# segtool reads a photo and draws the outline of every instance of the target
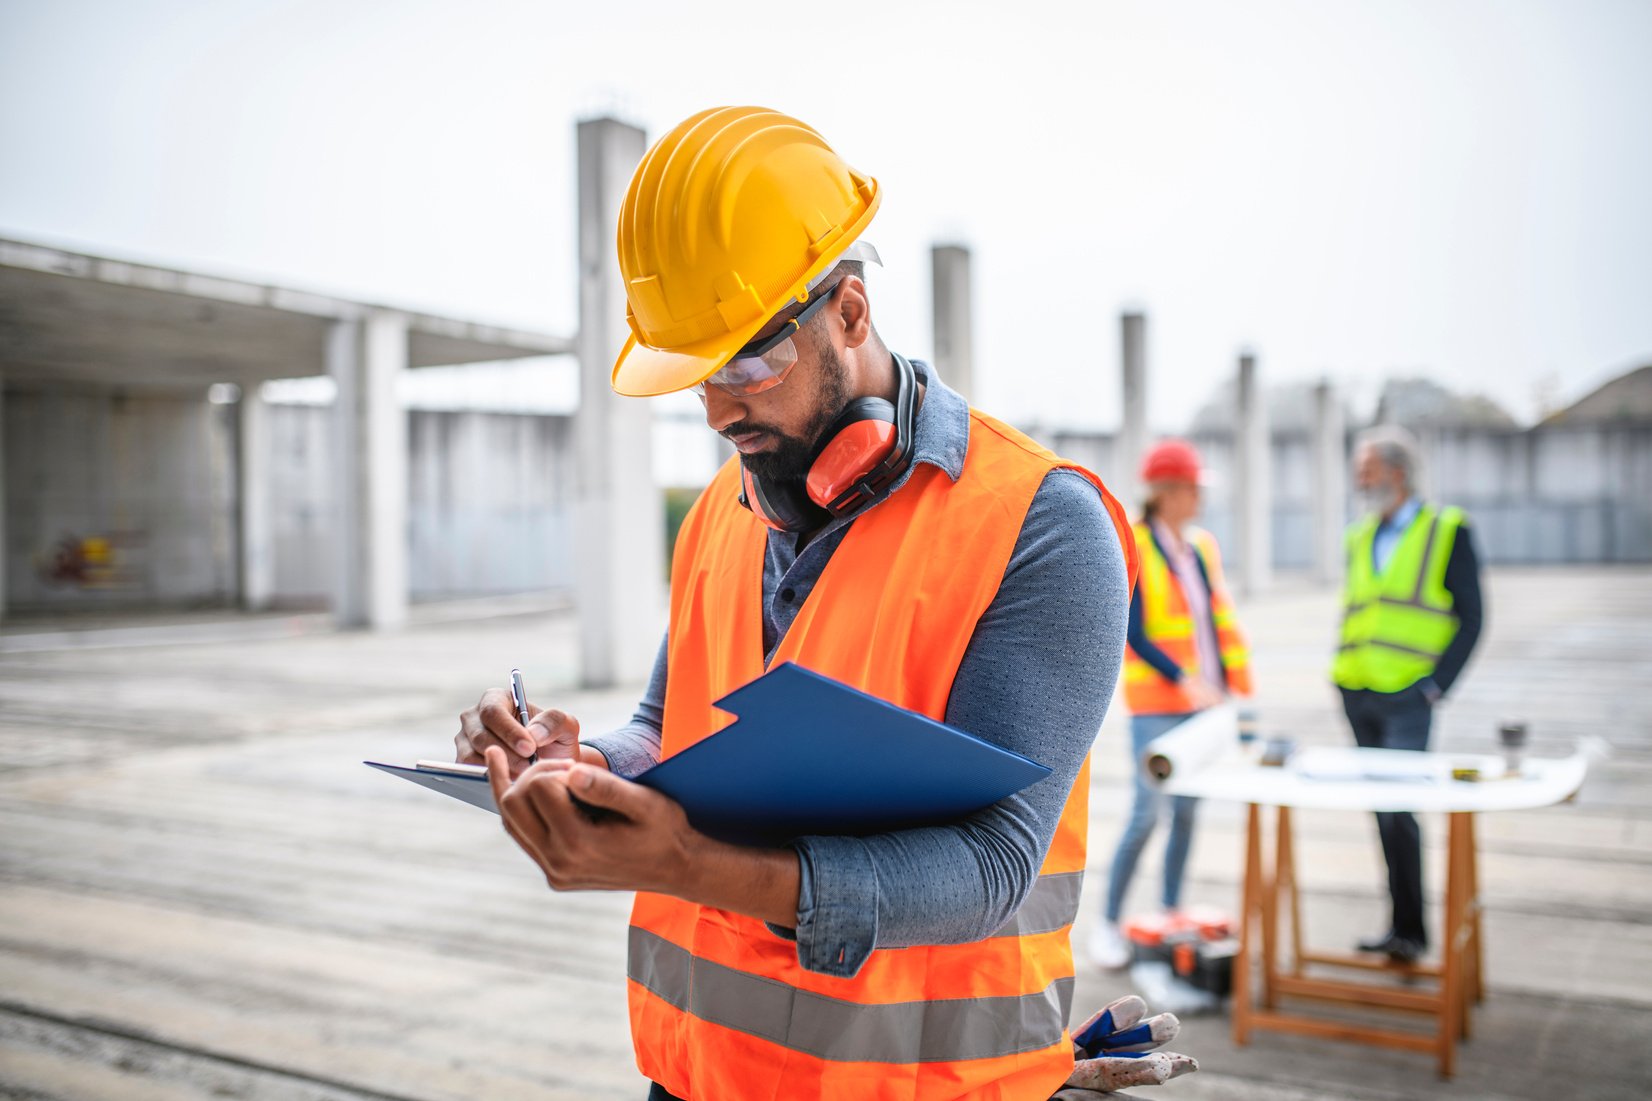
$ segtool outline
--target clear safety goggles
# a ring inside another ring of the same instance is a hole
[[[795,337],[802,327],[833,298],[842,280],[833,283],[822,293],[815,295],[814,291],[828,281],[843,261],[861,261],[882,265],[877,250],[868,242],[856,242],[839,257],[839,261],[809,284],[805,292],[810,296],[801,310],[787,319],[776,333],[742,347],[720,370],[689,389],[703,399],[707,385],[713,385],[733,396],[742,397],[758,394],[780,385],[796,365],[798,354]]]

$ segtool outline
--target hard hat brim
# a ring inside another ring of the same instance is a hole
[[[651,397],[684,390],[700,383],[718,371],[744,344],[750,335],[742,331],[729,334],[725,338],[676,349],[656,349],[640,343],[634,335],[630,336],[618,357],[611,376],[611,387],[619,395],[631,397]],[[754,334],[767,319],[760,319],[752,329]]]
[[[1210,472],[1201,470],[1195,474],[1184,471],[1164,472],[1150,478],[1146,472],[1141,472],[1138,476],[1143,483],[1148,485],[1178,483],[1195,485],[1201,488],[1208,488],[1218,484]]]
[[[632,334],[617,358],[611,376],[611,388],[621,396],[642,397],[655,396],[687,389],[703,382],[730,360],[770,320],[766,316],[746,327],[720,338],[677,349],[658,349],[643,344]],[[879,252],[868,242],[856,240],[812,275],[804,286],[810,293],[843,262],[849,260],[883,266]]]

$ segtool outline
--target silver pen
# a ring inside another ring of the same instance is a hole
[[[514,668],[510,671],[512,695],[519,719],[524,728],[527,728],[530,720],[523,679],[520,669]],[[537,755],[534,751],[528,755],[528,763],[533,764],[537,762]]]

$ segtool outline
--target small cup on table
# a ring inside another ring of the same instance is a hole
[[[1522,761],[1528,738],[1528,728],[1525,722],[1505,722],[1500,725],[1498,730],[1499,742],[1502,748],[1505,766],[1505,774],[1509,776],[1519,776],[1522,771]]]

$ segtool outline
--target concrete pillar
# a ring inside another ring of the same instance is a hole
[[[937,245],[932,248],[932,286],[933,336],[936,365],[943,379],[973,404],[977,399],[973,378],[971,256],[968,248],[960,245]]]
[[[619,210],[629,181],[646,148],[644,131],[612,119],[598,118],[578,124],[579,318],[580,403],[575,420],[576,457],[575,556],[583,682],[592,688],[646,680],[665,624],[664,504],[651,474],[653,404],[646,400],[620,397],[610,389],[611,370],[628,332],[615,244]]]
[[[268,426],[268,405],[262,400],[260,383],[250,382],[243,386],[238,406],[237,491],[239,522],[239,575],[241,605],[247,611],[257,611],[268,607],[273,596],[275,577],[273,516],[270,476],[270,448]]]
[[[1241,591],[1253,596],[1266,588],[1271,577],[1271,505],[1269,427],[1265,403],[1258,380],[1254,353],[1245,350],[1239,357],[1237,416],[1235,435],[1235,491],[1232,497],[1241,558]]]
[[[1141,312],[1126,312],[1121,315],[1121,341],[1122,418],[1110,488],[1132,512],[1140,506],[1143,493],[1137,474],[1148,442],[1145,332],[1146,318]]]
[[[407,621],[408,573],[406,414],[396,396],[396,378],[408,365],[408,327],[404,315],[378,309],[362,319],[334,323],[327,344],[327,368],[337,387],[334,415],[337,500],[335,534],[334,614],[341,625],[393,630]]]
[[[1326,585],[1339,582],[1344,566],[1343,535],[1346,507],[1348,465],[1345,453],[1345,428],[1340,401],[1333,385],[1325,379],[1314,389],[1313,466],[1314,471],[1312,528],[1314,547],[1314,573],[1316,581]]]

